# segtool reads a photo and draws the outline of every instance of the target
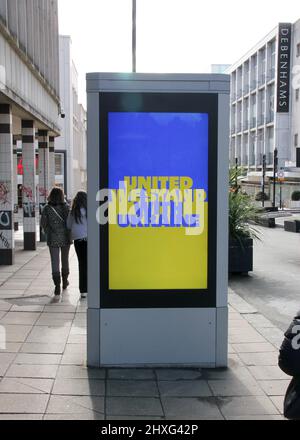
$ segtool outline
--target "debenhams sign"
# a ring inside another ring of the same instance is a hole
[[[280,23],[279,26],[278,49],[278,74],[277,97],[277,113],[288,113],[290,105],[290,74],[291,52],[291,39],[292,27],[290,23]]]

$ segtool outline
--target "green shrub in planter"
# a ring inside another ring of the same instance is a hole
[[[300,191],[294,191],[292,194],[292,201],[300,201]]]
[[[256,195],[255,199],[257,202],[268,201],[271,199],[269,197],[266,193],[260,192]]]
[[[229,194],[229,273],[247,273],[253,271],[253,239],[259,238],[259,233],[251,224],[257,216],[258,212],[253,203],[253,199],[250,197],[241,193],[234,188],[231,188]]]
[[[257,216],[258,211],[255,206],[254,206],[250,196],[244,195],[240,193],[235,193],[230,190],[229,197],[229,225],[230,239],[241,241],[245,239],[256,239],[260,237],[257,231],[249,222],[254,222]]]

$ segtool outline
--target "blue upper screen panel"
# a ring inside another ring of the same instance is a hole
[[[208,114],[202,113],[183,113],[111,112],[109,116],[109,188],[114,189],[119,188],[119,182],[123,180],[125,176],[170,176],[189,177],[193,179],[193,189],[204,189],[208,195],[208,145],[209,121]]]

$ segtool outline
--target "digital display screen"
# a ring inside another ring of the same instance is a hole
[[[148,291],[204,290],[208,288],[208,241],[209,147],[209,113],[135,112],[108,112],[108,186],[112,190],[108,242],[108,291]]]

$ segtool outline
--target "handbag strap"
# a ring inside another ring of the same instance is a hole
[[[63,220],[63,219],[55,209],[51,206],[50,207],[54,212],[59,219],[64,223],[66,222]]]

